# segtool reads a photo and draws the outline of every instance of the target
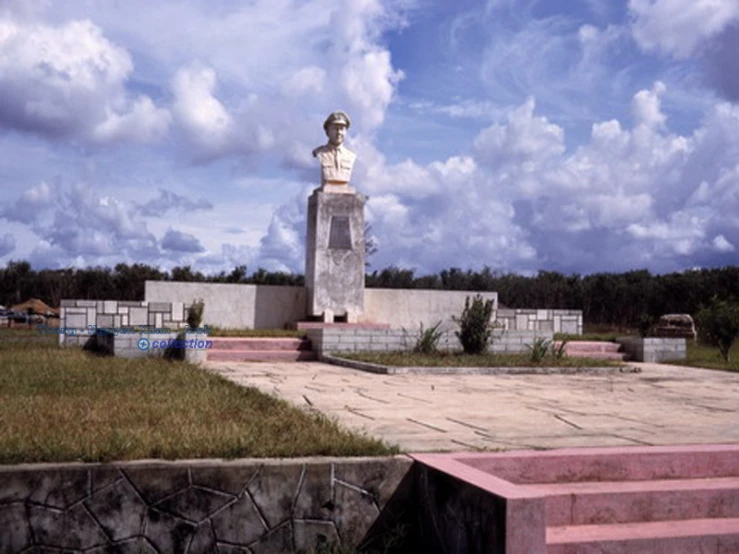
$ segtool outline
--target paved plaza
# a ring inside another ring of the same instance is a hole
[[[620,446],[739,442],[739,374],[719,371],[655,364],[632,364],[642,369],[641,373],[592,375],[381,375],[315,362],[267,363],[207,362],[205,368],[244,386],[251,386],[302,407],[316,409],[350,428],[382,438],[408,452],[548,448],[591,446]]]

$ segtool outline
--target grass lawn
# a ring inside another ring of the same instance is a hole
[[[676,365],[716,369],[739,372],[739,341],[735,342],[730,353],[730,359],[729,363],[724,362],[719,353],[718,349],[714,347],[703,345],[696,341],[687,340],[687,358],[684,360],[670,361],[665,363]]]
[[[584,358],[573,358],[565,357],[558,359],[551,356],[546,357],[538,363],[532,362],[529,354],[510,355],[494,354],[470,355],[454,352],[442,352],[426,355],[402,351],[404,352],[379,352],[337,353],[338,357],[390,366],[405,367],[605,367],[622,365],[621,363],[607,360],[595,360]]]
[[[396,450],[375,439],[351,433],[320,414],[306,412],[251,388],[244,388],[188,364],[154,359],[132,360],[96,357],[76,348],[58,349],[56,336],[34,337],[0,329],[0,463],[83,461],[87,462],[152,458],[174,459],[191,458],[284,457],[315,455],[353,456],[394,454]]]

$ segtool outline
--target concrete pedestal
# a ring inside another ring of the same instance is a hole
[[[363,312],[364,304],[365,257],[364,220],[364,206],[366,199],[360,192],[340,193],[326,192],[316,189],[308,201],[306,269],[307,314],[327,322],[341,321],[356,322]]]

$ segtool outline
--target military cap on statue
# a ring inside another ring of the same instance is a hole
[[[349,117],[345,112],[341,111],[335,111],[329,115],[323,125],[325,132],[332,123],[339,123],[345,125],[348,129],[351,125],[351,121]]]

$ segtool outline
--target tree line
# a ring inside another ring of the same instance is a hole
[[[584,275],[541,271],[532,276],[496,272],[487,266],[478,271],[449,268],[432,275],[416,276],[414,271],[392,267],[366,274],[367,288],[399,288],[484,291],[498,291],[500,303],[509,308],[553,308],[582,310],[585,323],[635,328],[645,316],[655,319],[666,313],[695,313],[714,298],[739,301],[739,266],[727,266],[722,268],[700,269],[653,276],[648,270],[638,270],[621,273],[599,273]],[[143,300],[145,280],[158,280],[304,286],[304,275],[268,271],[261,268],[248,275],[246,266],[238,266],[231,271],[208,276],[185,265],[166,271],[144,264],[117,264],[114,268],[102,267],[34,270],[27,261],[10,261],[5,268],[0,268],[0,305],[11,306],[35,296],[55,308],[63,298],[86,299]]]

